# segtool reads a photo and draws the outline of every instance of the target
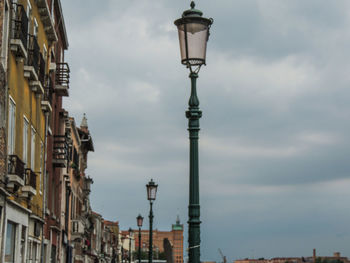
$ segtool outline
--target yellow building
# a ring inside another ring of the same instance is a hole
[[[57,40],[47,1],[43,0],[20,0],[12,2],[10,11],[8,64],[8,88],[9,92],[8,103],[8,182],[7,186],[10,196],[6,204],[5,219],[5,239],[3,243],[3,252],[1,262],[20,262],[24,259],[35,261],[40,259],[41,250],[43,219],[43,207],[45,188],[44,180],[45,176],[46,137],[51,108],[48,98],[51,91],[47,78],[50,68],[50,57],[52,44]]]

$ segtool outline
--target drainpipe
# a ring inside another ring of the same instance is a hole
[[[46,192],[47,183],[46,181],[46,177],[47,155],[47,147],[48,127],[48,122],[49,114],[47,111],[45,114],[45,135],[44,152],[45,150],[44,159],[43,179],[43,214],[42,216],[44,221],[45,221],[46,207],[46,197],[47,199]],[[42,231],[41,250],[41,263],[44,263],[44,224],[42,227]]]

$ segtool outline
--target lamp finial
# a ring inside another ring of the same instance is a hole
[[[190,6],[191,6],[192,9],[196,8],[195,7],[195,3],[196,2],[192,1]]]

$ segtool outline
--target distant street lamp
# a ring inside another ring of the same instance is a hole
[[[143,222],[143,217],[141,215],[140,213],[136,219],[137,219],[137,225],[139,228],[139,239],[138,254],[139,263],[141,263],[141,229]]]
[[[149,236],[149,263],[152,263],[153,251],[152,241],[153,229],[153,212],[152,208],[153,202],[156,198],[156,194],[158,185],[156,185],[152,178],[151,181],[146,185],[147,191],[147,198],[150,202],[149,225],[150,223]]]
[[[191,95],[189,101],[189,107],[186,116],[188,119],[188,125],[190,144],[190,180],[189,187],[190,191],[189,198],[189,234],[188,243],[189,263],[200,263],[200,213],[199,190],[198,148],[198,143],[200,126],[199,121],[203,113],[199,110],[199,100],[197,96],[196,83],[201,66],[206,64],[206,54],[207,42],[209,38],[209,31],[214,19],[209,19],[202,17],[203,13],[195,8],[195,4],[192,0],[190,9],[183,12],[182,17],[174,22],[178,29],[181,58],[181,63],[190,69],[191,89]]]
[[[132,236],[133,231],[130,227],[128,231],[129,233],[129,263],[131,263],[132,258],[131,247],[131,238],[132,240],[131,234]]]

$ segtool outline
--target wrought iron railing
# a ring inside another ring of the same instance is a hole
[[[13,39],[20,39],[22,43],[24,48],[27,49],[28,29],[28,18],[25,10],[23,6],[18,4],[13,4],[14,16],[13,15],[12,25]]]
[[[46,67],[46,63],[41,53],[40,52],[39,59],[40,63],[39,68],[39,77],[38,75],[39,80],[42,84],[44,87],[45,83],[45,79]]]
[[[53,157],[54,160],[57,161],[66,161],[68,158],[68,148],[67,137],[64,135],[55,135],[54,138]]]
[[[11,174],[16,175],[22,179],[23,181],[24,177],[24,173],[25,171],[24,165],[25,165],[24,163],[18,156],[14,155],[9,155],[8,169],[8,173]]]
[[[43,100],[47,101],[51,104],[52,104],[53,92],[53,86],[52,79],[50,78],[48,78],[47,84],[44,88],[44,93]]]
[[[52,102],[52,98],[53,92],[51,88],[49,87],[45,87],[44,90],[44,95],[43,99],[44,101],[48,101],[50,104],[51,106]]]
[[[56,74],[56,84],[59,85],[66,87],[68,90],[69,88],[70,70],[68,63],[57,63]]]
[[[26,169],[25,172],[26,176],[25,180],[25,184],[26,186],[30,186],[34,188],[35,190],[36,188],[36,183],[37,175],[30,169]]]
[[[39,66],[40,52],[40,48],[38,44],[37,37],[33,35],[29,35],[29,43],[28,52],[29,50],[27,65],[29,66],[33,66],[36,73],[39,74]]]

